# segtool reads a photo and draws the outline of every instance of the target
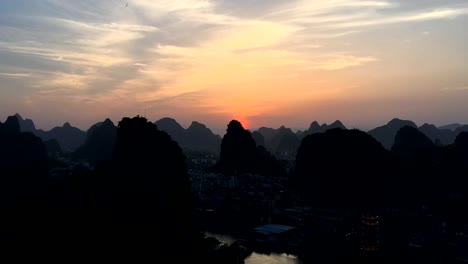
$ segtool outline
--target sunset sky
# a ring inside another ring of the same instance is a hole
[[[308,127],[312,120],[330,123],[339,118],[349,127],[368,128],[383,124],[395,117],[410,119],[420,124],[426,122],[441,125],[457,122],[468,123],[468,0],[399,0],[377,1],[335,0],[130,0],[123,1],[68,0],[0,0],[0,121],[17,112],[34,120],[39,128],[48,129],[68,121],[82,130],[108,117],[118,122],[123,116],[146,115],[152,121],[169,115],[187,127],[193,119],[199,121],[218,131],[222,131],[231,119],[239,119],[249,128],[284,125],[295,128]]]

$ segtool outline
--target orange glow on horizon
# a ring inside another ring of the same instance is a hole
[[[239,121],[243,128],[247,130],[248,128],[248,123],[246,119],[244,118],[235,118],[233,119]]]

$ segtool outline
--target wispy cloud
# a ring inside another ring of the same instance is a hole
[[[339,70],[351,67],[354,67],[362,65],[366,63],[371,62],[377,61],[377,58],[371,57],[359,57],[346,55],[342,55],[340,56],[334,56],[336,57],[323,62],[320,62],[313,66],[311,68],[315,70]]]
[[[460,86],[456,87],[444,87],[440,90],[445,91],[468,91],[468,86]]]
[[[288,17],[292,18],[296,18],[300,16],[304,18],[308,16],[329,15],[340,11],[354,9],[373,9],[390,8],[398,5],[395,3],[384,1],[369,1],[347,0],[329,0],[317,2],[318,1],[302,0],[298,0],[296,1],[288,2],[282,5],[277,6],[275,11],[269,13],[264,17],[271,18],[279,18],[283,19]],[[344,13],[340,14],[349,16],[349,11],[348,14]]]
[[[0,72],[0,77],[13,78],[24,78],[31,77],[31,74],[29,73],[4,73]]]
[[[335,80],[326,85],[317,85],[313,80],[325,78],[337,79],[333,74],[347,73],[347,69],[374,63],[385,64],[385,59],[378,47],[368,48],[373,27],[382,27],[382,36],[386,25],[453,19],[468,15],[468,4],[457,1],[421,3],[408,8],[408,2],[393,0],[362,1],[358,0],[314,0],[266,1],[253,5],[251,1],[173,0],[84,1],[64,0],[45,0],[34,5],[39,10],[0,14],[0,77],[12,82],[33,87],[33,92],[28,97],[29,102],[50,102],[46,97],[69,97],[78,102],[110,102],[117,99],[123,101],[127,109],[145,102],[162,99],[166,105],[194,104],[196,100],[212,109],[236,112],[249,115],[244,108],[259,114],[270,109],[262,104],[281,105],[308,97],[336,96],[342,84]],[[413,35],[395,36],[399,43],[416,35],[428,36],[429,32],[418,29]],[[294,93],[285,93],[293,84],[297,88]],[[431,41],[436,35],[431,27]],[[235,7],[235,11],[225,6]],[[193,98],[186,101],[182,97]]]
[[[451,19],[459,17],[459,16],[468,15],[468,8],[446,8],[442,9],[438,9],[429,11],[422,11],[414,13],[408,14],[399,14],[395,16],[383,16],[375,19],[371,19],[354,21],[350,21],[333,25],[331,27],[340,28],[351,28],[371,26],[391,24],[411,22],[418,22],[431,20],[446,19]]]

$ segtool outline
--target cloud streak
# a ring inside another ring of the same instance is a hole
[[[445,87],[440,90],[444,91],[468,91],[468,86],[460,86],[456,87]]]
[[[355,67],[358,66],[371,62],[377,61],[377,58],[371,57],[358,57],[345,55],[335,58],[331,58],[331,59],[325,62],[321,62],[316,65],[311,67],[312,69],[317,70],[339,70],[351,67]]]
[[[446,8],[444,9],[435,9],[437,10],[419,12],[412,14],[406,14],[369,20],[349,21],[350,22],[341,23],[331,26],[337,28],[351,28],[382,25],[411,22],[417,22],[433,20],[446,19],[453,19],[462,16],[468,15],[468,8],[454,9],[456,8]]]
[[[0,77],[13,78],[24,78],[31,77],[31,74],[29,73],[4,73],[0,72]]]

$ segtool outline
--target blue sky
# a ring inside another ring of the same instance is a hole
[[[370,127],[384,123],[394,117],[411,119],[420,124],[427,122],[440,125],[455,122],[468,123],[468,50],[468,1],[412,0],[408,1],[306,0],[238,0],[234,1],[194,0],[73,1],[69,0],[0,0],[0,119],[17,112],[34,119],[39,127],[47,129],[68,121],[83,129],[107,117],[116,121],[125,116],[147,113],[147,117],[152,120],[167,116],[174,117],[186,126],[194,119],[216,129],[223,129],[232,118],[241,120],[250,127],[287,125],[293,127],[306,127],[313,120],[328,123],[340,118],[350,127]]]

